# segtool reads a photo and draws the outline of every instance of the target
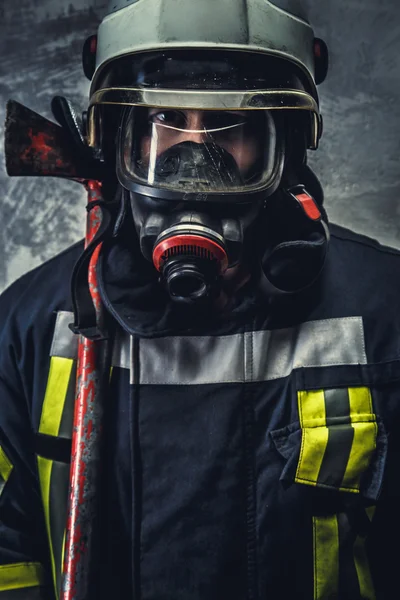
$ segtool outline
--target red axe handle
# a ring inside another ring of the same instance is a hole
[[[76,390],[71,460],[68,517],[66,531],[66,539],[61,600],[87,600],[91,586],[96,552],[96,530],[98,511],[98,494],[101,470],[103,417],[104,413],[106,391],[108,387],[110,370],[110,344],[108,340],[94,341],[81,337],[79,342]],[[89,285],[98,320],[100,320],[102,307],[97,283],[96,266],[101,245],[98,245],[92,257],[89,269]],[[97,205],[88,213],[86,244],[91,242],[101,222],[101,211]],[[93,181],[87,183],[89,204],[101,200],[101,183]]]

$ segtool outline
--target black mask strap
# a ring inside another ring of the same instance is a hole
[[[91,243],[87,246],[75,265],[71,282],[71,291],[74,314],[74,323],[69,326],[72,331],[76,334],[80,334],[91,340],[102,340],[107,338],[107,334],[103,329],[103,325],[98,323],[97,315],[90,291],[88,277],[90,261],[96,248],[103,242],[113,236],[117,235],[123,221],[126,209],[123,195],[122,199],[119,198],[112,202],[107,202],[102,199],[91,202],[86,206],[88,213],[96,207],[101,209],[101,223],[99,228]]]

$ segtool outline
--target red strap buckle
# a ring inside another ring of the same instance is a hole
[[[314,221],[321,220],[321,213],[318,206],[315,201],[310,195],[304,192],[300,194],[294,194],[295,198],[296,198],[303,209],[308,218]]]

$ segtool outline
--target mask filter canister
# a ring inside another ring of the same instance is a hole
[[[219,287],[218,282],[228,266],[228,258],[223,238],[213,231],[203,227],[196,231],[196,226],[184,226],[180,225],[163,232],[156,242],[153,253],[153,262],[156,268],[160,272],[161,278],[171,298],[176,301],[191,304],[206,300],[211,294],[215,295]]]

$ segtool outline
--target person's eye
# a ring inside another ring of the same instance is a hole
[[[155,113],[150,116],[150,121],[153,123],[166,125],[171,127],[175,127],[184,128],[186,121],[184,116],[181,112],[173,110],[169,110],[167,111],[162,111]]]

